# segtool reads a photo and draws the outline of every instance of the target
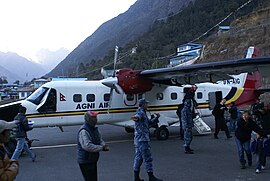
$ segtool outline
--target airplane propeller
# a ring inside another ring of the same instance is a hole
[[[113,90],[115,90],[115,92],[119,94],[123,93],[123,91],[119,85],[118,84],[118,80],[116,76],[116,66],[118,55],[118,46],[116,46],[115,49],[114,61],[114,65],[112,77],[109,77],[107,78],[102,81],[102,84],[111,88],[110,91],[110,97],[108,109],[109,110],[111,106],[111,103],[113,94]]]

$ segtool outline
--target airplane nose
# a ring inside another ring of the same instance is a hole
[[[117,77],[109,77],[107,78],[103,80],[102,79],[102,84],[106,86],[111,88],[115,88],[115,85],[118,84],[118,80]]]

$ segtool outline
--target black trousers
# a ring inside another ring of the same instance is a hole
[[[220,130],[224,130],[226,134],[227,137],[231,136],[230,135],[230,133],[227,126],[224,118],[215,118],[215,131],[214,135],[217,136]]]
[[[81,171],[85,181],[97,181],[97,163],[89,163],[85,164],[79,164]]]

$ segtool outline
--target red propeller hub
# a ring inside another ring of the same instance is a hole
[[[116,74],[116,75],[118,79],[118,84],[123,90],[126,94],[136,94],[146,92],[151,90],[153,86],[151,79],[146,78],[142,78],[139,76],[140,70],[134,70],[127,68],[126,68],[119,70]]]

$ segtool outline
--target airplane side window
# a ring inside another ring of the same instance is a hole
[[[197,92],[197,99],[202,99],[203,97],[203,96],[202,92]]]
[[[104,101],[109,101],[110,99],[110,95],[111,94],[107,93],[106,94],[105,93],[103,97]]]
[[[126,96],[128,101],[133,101],[134,99],[134,95],[132,94],[127,94],[127,96]]]
[[[163,93],[157,93],[156,96],[157,100],[163,100]]]
[[[82,102],[82,95],[80,94],[74,94],[73,97],[73,101],[76,102]]]
[[[95,95],[93,94],[87,94],[86,98],[88,102],[94,102],[95,100]]]
[[[172,94],[171,92],[171,98],[172,100],[176,100],[177,98],[177,93],[173,92]]]

